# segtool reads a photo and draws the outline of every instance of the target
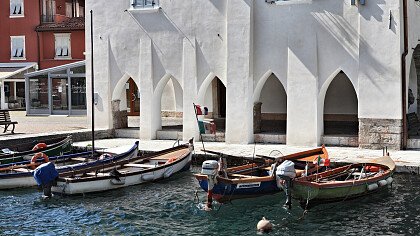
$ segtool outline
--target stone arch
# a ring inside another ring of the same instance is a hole
[[[207,118],[212,118],[216,124],[216,128],[218,132],[224,132],[225,128],[226,120],[225,121],[226,113],[226,82],[222,80],[215,74],[212,71],[205,79],[201,85],[198,91],[197,104],[203,105],[207,107],[209,111]]]
[[[253,100],[254,102],[258,102],[260,98],[261,93],[263,88],[266,83],[267,79],[273,74],[279,81],[282,85],[285,91],[287,91],[284,82],[279,78],[278,78],[272,70],[268,70],[266,73],[265,72],[261,78],[260,78],[255,87],[253,95]]]
[[[121,97],[124,91],[127,81],[131,78],[133,78],[134,82],[135,82],[137,87],[139,87],[139,83],[134,77],[127,73],[125,73],[118,81],[113,90],[112,95],[112,100],[121,100]]]
[[[287,93],[283,83],[270,69],[258,82],[253,96],[254,104],[254,133],[271,133],[284,134],[286,133],[287,111]]]
[[[328,84],[327,88],[325,83],[321,88],[320,99],[322,101],[321,105],[323,131],[324,135],[358,135],[358,97],[353,83],[347,75],[341,70],[332,77],[328,79]]]
[[[173,117],[182,118],[182,110],[183,92],[182,87],[176,78],[171,75],[172,74],[167,73],[161,78],[157,84],[153,95],[153,99],[155,108],[160,114],[158,121],[158,130],[162,129],[162,117]],[[162,102],[165,95],[172,96],[166,101],[173,102],[172,107],[170,104],[170,108],[174,110],[162,110]],[[182,130],[182,120],[176,126]],[[170,91],[169,93],[165,93],[166,88],[166,92]],[[167,86],[170,85],[170,87]]]

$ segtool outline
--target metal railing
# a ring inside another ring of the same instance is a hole
[[[159,6],[159,0],[131,0],[131,4],[133,8],[153,8]]]

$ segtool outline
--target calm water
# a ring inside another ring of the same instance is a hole
[[[283,193],[254,199],[235,201],[231,204],[222,205],[218,211],[204,212],[194,202],[194,192],[198,185],[190,173],[183,173],[170,180],[136,186],[111,192],[74,197],[58,197],[48,200],[43,200],[40,193],[33,189],[25,189],[9,191],[0,191],[0,235],[157,235],[256,235],[256,225],[263,215],[275,224],[274,231],[268,235],[383,235],[420,235],[420,176],[406,175],[396,175],[393,187],[389,190],[361,199],[340,203],[324,205],[313,208],[304,218],[299,220],[303,212],[296,201],[293,210],[287,211],[281,207],[284,202]],[[206,193],[199,191],[200,200],[204,201]],[[216,204],[216,209],[221,205]]]

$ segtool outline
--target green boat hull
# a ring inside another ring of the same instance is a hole
[[[377,184],[379,182],[375,181],[374,182],[354,184],[349,186],[322,187],[316,187],[304,185],[295,184],[292,188],[292,197],[302,202],[310,201],[323,203],[340,201],[354,198],[370,194],[378,191],[382,189],[387,188],[388,184],[382,186],[378,185],[378,187],[373,189],[369,189],[368,186],[373,184]],[[392,176],[387,176],[382,179],[384,180]]]
[[[64,154],[70,153],[72,149],[72,143],[71,139],[66,139],[68,140],[64,140],[64,142],[58,145],[52,147],[42,151],[44,153],[49,157],[54,156],[60,156]],[[16,156],[11,157],[3,158],[0,157],[0,165],[7,164],[24,161],[27,160],[31,160],[31,159],[36,152],[30,152],[26,154],[20,153],[16,153]]]

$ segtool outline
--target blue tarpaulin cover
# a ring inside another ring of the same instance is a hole
[[[47,184],[49,183],[58,177],[59,175],[56,169],[54,164],[51,162],[47,162],[49,163],[45,163],[37,167],[34,172],[34,177],[38,185]]]

